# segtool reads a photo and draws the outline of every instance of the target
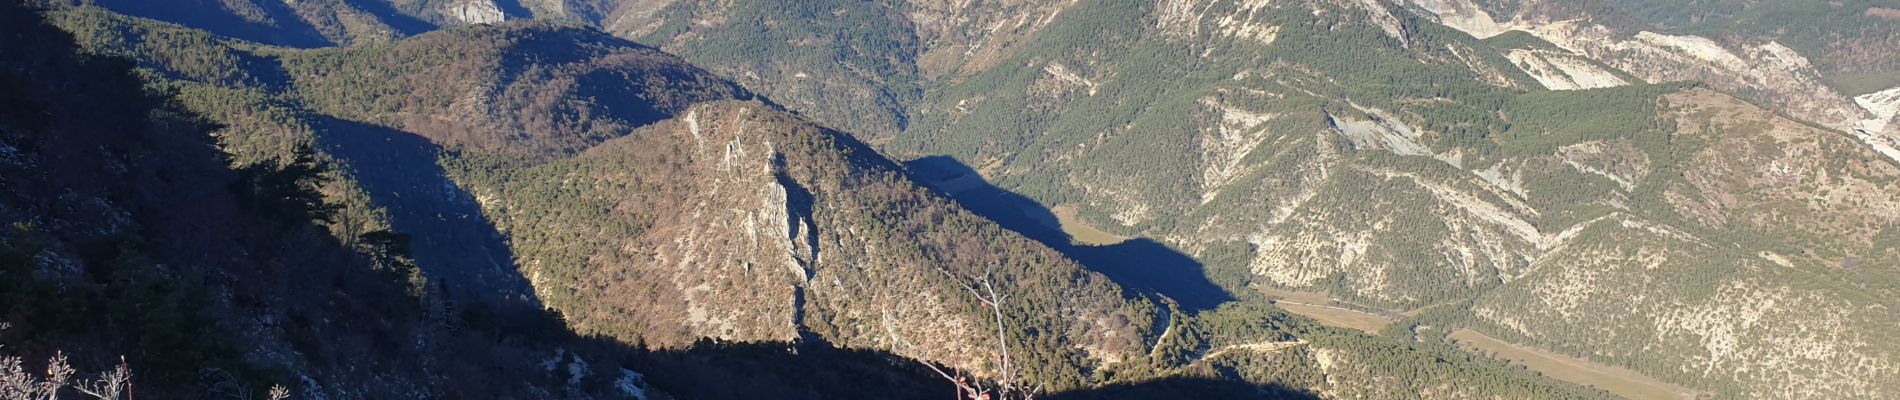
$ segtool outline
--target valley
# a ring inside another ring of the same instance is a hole
[[[1701,398],[1705,393],[1659,381],[1627,369],[1604,365],[1585,360],[1512,344],[1492,338],[1470,330],[1459,330],[1448,337],[1475,351],[1493,354],[1553,378],[1588,386],[1602,388],[1623,397],[1634,400],[1691,400]]]
[[[1558,380],[1606,390],[1624,398],[1636,400],[1694,400],[1708,393],[1664,382],[1632,370],[1590,361],[1500,340],[1469,329],[1459,328],[1444,337],[1459,347],[1480,354],[1492,355]],[[1436,306],[1423,307],[1403,314],[1388,316],[1331,305],[1336,301],[1320,293],[1265,289],[1261,292],[1273,299],[1273,305],[1289,312],[1313,319],[1328,326],[1355,330],[1377,335],[1404,317],[1415,317],[1425,310]],[[1254,345],[1235,345],[1207,354],[1208,358],[1233,350],[1263,348],[1281,349],[1292,345],[1271,343]]]
[[[1391,319],[1378,315],[1334,306],[1286,301],[1274,301],[1275,305],[1290,312],[1315,319],[1326,325],[1363,331],[1367,333],[1376,334],[1392,323]]]
[[[1325,325],[1362,331],[1371,334],[1377,334],[1396,321],[1389,317],[1367,312],[1331,305],[1335,301],[1322,293],[1301,292],[1275,289],[1261,289],[1262,293],[1273,300],[1273,304],[1289,312],[1312,318]]]
[[[83,370],[108,370],[121,354],[138,369],[169,368],[158,399],[203,388],[288,386],[297,398],[753,398],[931,398],[984,391],[1004,398],[1703,399],[1900,398],[1900,334],[1900,187],[1900,33],[1881,1],[1450,0],[181,0],[166,7],[126,0],[30,0],[31,7],[0,8],[4,32],[33,41],[0,44],[0,204],[0,361],[43,359],[71,348]],[[233,370],[223,381],[176,371]],[[180,335],[124,335],[127,326]]]
[[[1055,224],[1074,241],[1081,245],[1092,246],[1108,246],[1122,243],[1130,239],[1125,237],[1106,232],[1096,228],[1078,214],[1074,205],[1059,205],[1049,209],[1056,218]]]

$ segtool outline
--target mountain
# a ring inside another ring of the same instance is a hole
[[[870,139],[899,157],[949,157],[1034,206],[1068,210],[1063,229],[1156,239],[1206,264],[1206,275],[1234,292],[1321,292],[1344,308],[1409,314],[1449,302],[1463,310],[1439,336],[1463,328],[1647,374],[1724,397],[1885,397],[1895,389],[1874,380],[1836,378],[1887,371],[1895,343],[1875,327],[1893,318],[1885,298],[1895,271],[1890,177],[1896,158],[1885,123],[1892,113],[1877,77],[1891,69],[1877,59],[1848,57],[1891,44],[1883,9],[1872,3],[1500,2],[1417,1],[1173,2],[1055,1],[986,4],[958,9],[965,15],[1023,15],[1002,23],[931,13],[931,2],[880,2],[877,6],[906,11],[921,47],[911,52],[925,81],[900,134]],[[819,41],[701,39],[751,34],[743,23],[697,23],[685,12],[633,34],[715,69],[773,82],[827,82],[825,75],[804,69],[807,78],[720,57],[731,42],[795,52],[858,49]],[[883,110],[837,102],[811,102],[815,118]],[[718,2],[676,2],[673,9],[724,10]],[[813,89],[765,85],[771,97]]]
[[[390,43],[311,51],[255,44],[82,7],[51,13],[89,52],[132,57],[155,88],[176,94],[177,108],[223,124],[207,128],[238,171],[281,169],[319,173],[326,183],[298,203],[335,213],[304,234],[333,239],[409,274],[410,290],[424,301],[389,304],[391,312],[410,313],[412,328],[469,345],[457,354],[513,364],[454,363],[526,379],[432,375],[425,347],[416,377],[350,391],[365,379],[298,364],[277,367],[301,374],[297,381],[277,380],[311,396],[454,395],[470,389],[446,387],[462,379],[523,384],[534,397],[639,391],[655,396],[745,397],[763,393],[798,393],[797,397],[876,396],[909,386],[947,384],[906,356],[1002,378],[991,329],[1000,323],[1018,378],[1064,396],[1086,398],[1102,393],[1254,393],[1273,398],[1304,397],[1313,366],[1259,370],[1242,379],[1194,366],[1188,354],[1221,352],[1224,361],[1249,358],[1215,344],[1258,337],[1292,342],[1312,334],[1320,356],[1414,352],[1388,340],[1327,329],[1285,313],[1255,308],[1224,318],[1231,337],[1166,333],[1191,320],[1182,312],[1159,310],[1147,295],[1128,294],[1047,247],[966,212],[954,200],[910,180],[910,172],[847,135],[819,127],[666,55],[594,32],[539,21],[452,29]],[[1491,360],[1463,359],[1403,384],[1453,386],[1469,378],[1493,382],[1455,393],[1556,393],[1584,397],[1597,392],[1541,380]],[[1332,374],[1360,378],[1419,367],[1393,362]],[[734,391],[709,383],[742,376],[762,386]],[[356,332],[388,337],[405,331],[358,327]],[[381,297],[339,289],[333,293],[373,302]],[[239,278],[228,283],[232,290],[262,290]],[[484,339],[526,344],[481,349]],[[1400,398],[1409,386],[1373,386]],[[327,357],[325,348],[300,348],[307,357]],[[1163,338],[1175,356],[1155,358]],[[206,318],[241,328],[224,313]]]
[[[770,382],[790,397],[834,396],[854,376],[877,377],[860,396],[964,373],[1068,397],[1211,395],[1284,398],[1893,397],[1900,388],[1877,378],[1894,370],[1893,291],[1900,272],[1900,205],[1896,204],[1892,65],[1875,54],[1893,44],[1887,10],[1874,3],[1378,0],[1226,1],[434,1],[184,2],[169,8],[102,0],[48,14],[89,52],[127,57],[184,112],[203,115],[241,181],[271,183],[267,171],[334,165],[318,192],[336,217],[307,231],[369,253],[378,264],[409,265],[418,316],[456,308],[465,324],[533,327],[533,353],[603,364],[576,385],[601,389],[637,370],[648,388],[691,398],[764,394],[720,387],[720,378]],[[552,369],[521,372],[541,391]],[[1525,356],[1585,369],[1585,377]]]
[[[1767,106],[1803,120],[1854,133],[1891,158],[1900,160],[1900,136],[1890,128],[1894,106],[1888,100],[1900,82],[1900,67],[1887,58],[1866,56],[1891,51],[1900,46],[1900,30],[1893,29],[1893,14],[1876,2],[1733,2],[1719,6],[1690,6],[1674,2],[1566,2],[1514,1],[1475,3],[1467,1],[1414,1],[1417,6],[1450,26],[1478,37],[1491,37],[1507,31],[1523,32],[1553,44],[1556,54],[1588,57],[1630,73],[1647,82],[1695,80],[1764,102]]]
[[[997,289],[1024,300],[1010,319],[1061,335],[1012,337],[1020,362],[1053,390],[1079,387],[1088,375],[1080,370],[1139,346],[1147,318],[1105,281],[1029,241],[1001,231],[907,181],[897,165],[835,132],[809,125],[764,103],[715,103],[750,96],[656,52],[595,33],[534,23],[505,27],[473,27],[425,35],[386,47],[304,51],[221,41],[183,29],[79,9],[57,15],[105,51],[138,55],[153,74],[171,77],[190,105],[254,131],[224,131],[229,144],[303,139],[333,158],[371,206],[385,210],[390,228],[411,235],[415,262],[449,297],[511,302],[520,295],[565,312],[582,331],[670,349],[688,349],[702,336],[731,340],[809,340],[892,350],[971,369],[996,369],[986,351],[995,339],[989,316],[956,282],[994,270]],[[434,163],[438,155],[471,163],[497,161],[502,166],[467,172],[473,189],[507,193],[480,203]],[[702,114],[711,147],[741,152],[736,158],[651,152],[684,145],[689,131],[698,134]],[[616,185],[657,185],[643,203],[631,202],[593,209]],[[715,220],[652,220],[652,210],[697,203]],[[570,188],[543,188],[537,174],[586,173],[598,183]],[[705,258],[707,262],[665,263],[613,250],[643,244],[668,257]],[[574,248],[571,242],[607,228],[626,229],[597,247]],[[246,67],[202,67],[205,58],[261,61]],[[653,160],[651,176],[626,176],[628,162]],[[926,244],[887,241],[899,230],[940,241]],[[234,70],[266,78],[230,78],[192,73],[205,70]],[[725,220],[728,207],[760,207],[740,220]],[[701,243],[667,243],[694,228]],[[595,298],[605,290],[653,296]],[[941,327],[965,325],[962,337],[945,335]],[[525,220],[519,225],[493,223],[490,215]],[[525,223],[567,218],[563,225]]]
[[[689,327],[694,336],[649,328],[652,346],[623,330],[570,331],[559,307],[544,311],[534,291],[516,292],[512,282],[528,283],[504,244],[496,261],[480,250],[498,238],[466,231],[485,222],[477,208],[471,216],[421,214],[477,206],[449,180],[434,158],[440,147],[533,164],[562,147],[489,147],[479,134],[436,139],[309,110],[275,69],[330,65],[335,56],[221,40],[182,28],[79,9],[52,12],[90,39],[108,39],[81,45],[21,7],[7,7],[8,36],[37,46],[8,48],[6,62],[5,365],[36,368],[62,348],[86,371],[110,370],[115,352],[137,377],[129,382],[143,397],[260,396],[266,387],[286,387],[296,397],[891,397],[950,391],[930,366],[880,351],[832,348],[822,337],[739,335],[711,327]],[[899,185],[889,195],[936,203],[935,218],[981,224],[903,180],[894,164],[762,103],[709,103],[689,111],[708,115],[758,112],[799,169],[779,172],[810,179],[815,170],[851,179],[852,185]],[[750,319],[782,311],[782,318],[803,315],[801,287],[739,271],[750,266],[709,264],[680,275],[740,290],[769,303],[699,302],[727,326],[765,332],[782,328]],[[989,343],[960,343],[920,325],[918,314],[935,322],[982,326],[990,312],[970,311],[961,289],[943,282],[931,290],[949,300],[894,302],[886,317],[908,325],[876,332],[911,332],[904,351],[982,351]],[[1061,299],[1011,294],[1081,314],[1098,304],[1071,305],[1066,299],[1105,295],[1110,307],[1126,307],[1114,288],[1033,248],[1020,260],[994,266],[1005,291],[1052,271],[1043,287],[1076,288]],[[481,27],[418,39],[388,51],[455,50],[451,55],[506,45],[500,37],[589,35],[532,24],[496,31]],[[687,75],[599,88],[637,101],[632,108],[607,107],[615,118],[647,118],[674,100],[703,93],[687,89]],[[588,54],[578,41],[559,41],[561,52],[616,68],[611,74],[691,74],[691,69],[637,47]],[[1016,349],[1037,377],[1087,378],[1043,357],[1075,355],[1034,338]],[[627,147],[685,138],[654,136],[655,142],[605,145],[572,164],[625,160]],[[635,307],[609,316],[671,318],[657,303],[587,303],[596,309]],[[35,376],[14,368],[5,379],[59,389],[60,375]],[[850,303],[849,291],[813,290],[812,303]],[[949,280],[952,272],[897,270],[899,278]],[[93,52],[144,55],[143,68]],[[945,235],[958,246],[1008,239]],[[197,68],[233,58],[261,68]],[[741,134],[709,119],[709,134]],[[739,248],[681,249],[710,256]],[[993,340],[986,328],[975,328],[968,340]],[[454,65],[403,64],[440,73]],[[653,181],[690,183],[687,176],[655,176]],[[598,322],[578,309],[575,324]],[[581,265],[561,265],[553,273],[575,273]],[[500,67],[501,59],[475,59],[485,67]],[[608,268],[606,276],[647,272]],[[712,384],[744,378],[744,387]],[[737,337],[747,344],[698,337]],[[918,292],[888,292],[885,296],[917,296]]]
[[[694,354],[710,347],[701,337],[728,343],[785,342],[876,349],[1001,377],[994,333],[1006,336],[1017,373],[1048,391],[1069,393],[1113,381],[1138,387],[1188,374],[1186,359],[1150,362],[1158,335],[1178,318],[1034,241],[999,228],[931,189],[911,182],[908,171],[849,136],[811,124],[667,57],[596,33],[535,22],[456,28],[381,46],[297,51],[212,39],[188,30],[79,9],[56,14],[104,51],[137,55],[152,74],[173,77],[190,104],[239,124],[287,107],[265,132],[302,132],[387,216],[390,229],[411,233],[415,263],[455,305],[517,290],[516,274],[532,288],[531,302],[548,306],[578,333]],[[1503,381],[1462,394],[1535,389],[1584,397],[1589,392],[1510,372],[1501,364],[1466,359],[1460,368]],[[1260,370],[1253,379],[1220,379],[1249,389],[1288,384],[1282,395],[1297,396],[1311,381],[1272,378],[1307,369]],[[249,79],[190,73],[201,59],[255,60],[263,67],[236,69],[267,78]],[[1268,335],[1298,340],[1249,321],[1292,317],[1255,311],[1228,318],[1249,333],[1220,341]],[[692,380],[661,372],[647,376],[666,392],[732,396],[695,387],[667,387]],[[1392,346],[1377,338],[1346,333],[1325,346]],[[1415,367],[1395,362],[1339,375],[1361,377]],[[988,285],[1003,293],[1004,313],[986,311]],[[1213,352],[1213,344],[1196,341],[1175,343],[1178,352]],[[1476,379],[1469,375],[1435,374],[1410,384]],[[230,131],[226,143],[257,142],[256,132]],[[720,366],[696,366],[683,374],[717,376]],[[632,366],[676,365],[635,357]],[[220,57],[184,57],[180,54],[225,54]],[[1345,355],[1367,350],[1338,347]],[[116,38],[148,38],[135,44]]]
[[[0,217],[7,225],[0,244],[0,330],[7,397],[41,391],[25,386],[66,377],[37,374],[67,364],[81,371],[72,381],[104,379],[93,372],[129,366],[131,389],[111,383],[90,387],[160,398],[211,396],[261,397],[272,386],[290,387],[297,397],[530,396],[568,388],[538,364],[560,346],[580,347],[530,333],[549,329],[547,322],[529,317],[484,327],[467,325],[436,296],[400,247],[400,236],[381,229],[352,244],[329,231],[348,211],[310,200],[326,197],[334,182],[310,153],[284,161],[231,166],[210,135],[213,125],[172,98],[149,90],[129,62],[83,52],[68,35],[25,8],[12,3],[0,5],[0,25],[10,44],[0,49],[0,98],[6,102],[0,117]],[[574,391],[613,394],[618,369],[610,377],[573,380]],[[587,357],[615,355],[614,346],[597,346]],[[46,397],[79,395],[69,388]]]

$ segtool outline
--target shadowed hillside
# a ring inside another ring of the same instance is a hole
[[[1006,228],[1042,243],[1093,270],[1102,273],[1125,288],[1151,295],[1160,295],[1164,302],[1174,303],[1190,311],[1208,310],[1234,298],[1226,290],[1209,281],[1200,262],[1166,245],[1147,238],[1130,239],[1111,244],[1082,244],[1062,230],[1057,216],[1048,208],[1026,197],[992,186],[975,170],[948,156],[932,156],[906,162],[906,166],[917,178],[954,199],[962,206]]]
[[[524,301],[533,309],[541,308],[529,283],[516,269],[513,256],[503,237],[482,212],[474,197],[455,185],[435,161],[441,155],[439,147],[418,136],[382,127],[331,118],[314,121],[322,133],[315,138],[317,146],[349,169],[373,204],[387,210],[392,230],[408,234],[410,254],[433,282],[457,296],[473,296],[489,301]]]
[[[1462,178],[1462,163],[1501,163],[1552,151],[1593,133],[1646,145],[1656,121],[1595,114],[1582,125],[1546,132],[1576,98],[1521,96],[1513,89],[1451,84],[1475,78],[1527,83],[1522,73],[1463,71],[1506,63],[1442,28],[1386,29],[1368,4],[1324,3],[1327,14],[1275,9],[1274,20],[1335,22],[1282,37],[1294,46],[1378,43],[1381,47],[1316,49],[1333,64],[1283,65],[1308,53],[1192,52],[1162,44],[1069,47],[1099,32],[1134,41],[1146,26],[1074,23],[1145,14],[1147,3],[1078,2],[1022,29],[1062,28],[993,43],[1032,43],[1038,51],[990,53],[954,75],[966,79],[916,100],[969,114],[931,114],[921,136],[899,135],[901,145],[951,145],[946,153],[1021,150],[1005,159],[971,158],[1002,185],[1057,207],[1026,203],[950,158],[934,191],[919,183],[930,167],[900,165],[850,134],[811,122],[785,106],[756,98],[738,84],[663,53],[589,29],[542,20],[447,28],[392,42],[313,50],[265,46],[86,7],[55,12],[91,53],[129,55],[154,89],[178,92],[179,108],[224,124],[210,131],[238,171],[240,210],[292,206],[268,214],[298,218],[288,225],[331,246],[261,238],[305,251],[355,252],[387,281],[316,279],[269,270],[293,256],[227,268],[295,283],[298,296],[236,295],[232,303],[304,304],[311,312],[214,314],[212,318],[262,342],[236,354],[300,355],[320,362],[267,364],[264,382],[303,382],[306,371],[324,394],[405,397],[593,397],[642,386],[687,397],[895,397],[882,389],[925,386],[934,398],[944,393],[929,364],[1075,398],[1207,396],[1373,398],[1600,398],[1608,394],[1558,382],[1433,340],[1435,329],[1474,322],[1445,316],[1384,338],[1336,330],[1278,309],[1248,289],[1284,267],[1248,263],[1343,258],[1410,267],[1394,275],[1367,270],[1309,275],[1346,294],[1404,304],[1448,299],[1497,284],[1502,272],[1451,268],[1461,257],[1518,262],[1519,245],[1460,253],[1463,245],[1528,232],[1481,205],[1513,198]],[[1637,164],[1621,146],[1607,143],[1569,159],[1612,176],[1573,190],[1600,195]],[[862,48],[849,63],[877,76],[913,61],[876,38],[830,38]],[[1303,238],[1275,241],[1281,231],[1242,231],[1310,188],[1325,198],[1284,214]],[[1648,86],[1604,93],[1602,108],[1651,113],[1650,99],[1686,86]],[[1368,229],[1383,232],[1367,251],[1288,251]],[[1157,80],[1194,67],[1164,57],[1219,53],[1217,67],[1262,66],[1243,78],[1232,69]],[[854,14],[812,3],[786,10],[856,22],[868,14],[892,21],[938,10]],[[377,356],[344,356],[357,347],[399,355],[388,383],[363,384]],[[1457,218],[1440,225],[1379,210],[1403,203],[1430,204]],[[1430,128],[1457,131],[1421,140],[1409,117],[1424,112],[1473,118]],[[1602,215],[1597,207],[1558,208],[1527,229]],[[1416,78],[1431,84],[1341,89],[1324,82]],[[1211,204],[1204,213],[1138,206],[1148,200]],[[1508,106],[1509,116],[1465,114],[1460,101]],[[549,309],[489,305],[461,297],[537,300]],[[503,14],[543,12],[546,3],[492,4]],[[1383,71],[1366,65],[1410,65],[1412,55],[1431,59],[1417,70]],[[1450,102],[1381,100],[1385,94],[1444,97]],[[1448,162],[1421,152],[1477,148]],[[1091,118],[1087,110],[1127,111],[1137,118]],[[848,24],[798,27],[813,32],[858,31]],[[1295,131],[1257,136],[1258,119],[1277,120],[1268,127]],[[331,303],[376,305],[389,314],[332,307]],[[392,301],[372,290],[398,290],[413,301]],[[740,28],[784,19],[725,20]],[[1204,193],[1208,180],[1242,189]],[[809,35],[791,41],[821,47],[827,38]],[[1170,131],[1178,121],[1222,124]],[[1226,236],[1211,245],[1190,240],[1203,233]],[[400,4],[440,11],[445,1]],[[496,386],[451,387],[465,378]],[[1181,92],[1138,94],[1157,85]],[[1505,120],[1520,130],[1489,132]]]

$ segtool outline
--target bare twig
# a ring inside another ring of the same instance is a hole
[[[970,393],[973,398],[976,393],[981,393],[980,387],[973,386],[970,382],[960,376],[954,376],[928,360],[920,362],[950,383],[956,386],[959,390],[958,397],[962,397],[966,393]],[[898,348],[911,346],[894,328],[890,320],[888,307],[882,309],[880,314],[885,330]]]
[[[1002,363],[1001,383],[1005,392],[1012,392],[1015,378],[1013,374],[1006,333],[1006,327],[1001,306],[1003,299],[995,290],[992,281],[994,274],[993,267],[989,267],[981,281],[982,285],[989,294],[992,313],[995,318],[997,330],[997,344],[1000,351]]]
[[[121,356],[121,362],[113,371],[102,374],[93,380],[80,382],[73,387],[80,392],[101,400],[118,400],[127,393],[131,377],[129,366]]]
[[[1033,399],[1036,392],[1040,392],[1042,385],[1038,384],[1036,388],[1025,391],[1018,387],[1016,373],[1010,353],[1007,334],[1008,328],[1002,305],[1007,304],[1007,296],[996,290],[994,281],[996,276],[995,265],[988,265],[981,276],[966,278],[960,277],[945,267],[939,267],[938,271],[969,293],[980,302],[989,308],[996,324],[996,349],[1001,369],[996,392],[998,399]],[[969,396],[973,399],[985,398],[989,392],[978,386],[967,383],[960,378],[952,379],[945,371],[937,370],[939,374],[950,380],[961,388],[970,389]]]

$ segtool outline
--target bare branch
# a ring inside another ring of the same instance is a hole
[[[944,379],[958,387],[960,395],[964,393],[975,393],[979,392],[979,388],[971,386],[966,380],[960,377],[953,376],[929,361],[920,360],[922,364],[929,368]],[[889,311],[888,307],[882,309],[880,315],[885,329],[897,348],[908,347],[910,346],[907,340],[897,333],[890,320]]]
[[[995,318],[997,330],[997,339],[1002,361],[1002,368],[1001,383],[1006,392],[1013,388],[1015,378],[1013,374],[1006,333],[1006,328],[1001,303],[1001,299],[995,290],[992,281],[993,271],[986,274],[981,283],[990,296],[991,311]]]
[[[1008,329],[1003,307],[1009,297],[996,290],[994,282],[997,276],[995,264],[986,265],[982,276],[960,277],[947,267],[937,267],[938,271],[969,293],[990,310],[996,324],[997,356],[1001,363],[999,385],[996,395],[998,399],[1033,399],[1035,394],[1040,392],[1043,385],[1039,384],[1033,389],[1025,391],[1018,387],[1015,367],[1009,350],[1008,337]],[[931,368],[960,387],[972,391],[968,394],[974,399],[986,396],[988,392],[974,389],[982,389],[980,385],[966,383],[960,379],[952,379],[948,373],[938,369],[933,364]],[[893,339],[898,339],[895,334],[892,330]],[[891,329],[887,320],[887,330]]]
[[[128,391],[131,375],[129,366],[121,356],[121,362],[113,371],[105,373],[93,380],[80,382],[73,387],[79,391],[100,400],[118,400]]]
[[[943,274],[953,282],[957,284],[975,297],[981,302],[993,308],[997,305],[989,299],[984,297],[973,285],[964,282],[964,278],[960,278],[954,274],[946,267],[936,269]]]
[[[59,389],[66,386],[75,371],[67,362],[67,357],[61,352],[56,352],[54,356],[49,362],[46,381],[41,384],[44,389],[43,398],[47,400],[56,400]]]

